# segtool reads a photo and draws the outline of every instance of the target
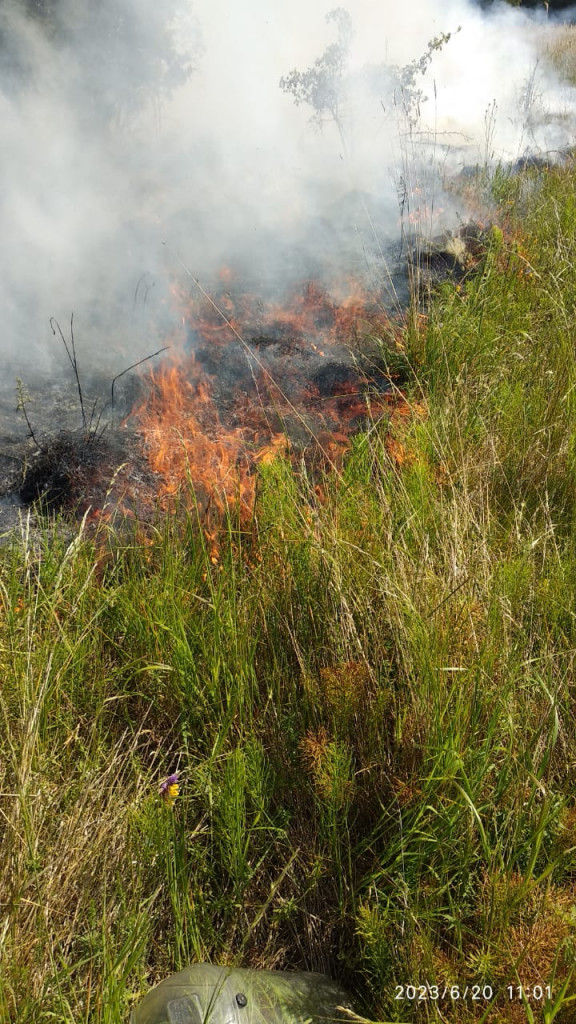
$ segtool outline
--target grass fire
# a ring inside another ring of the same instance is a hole
[[[229,274],[224,274],[224,285],[211,297],[198,284],[196,296],[180,295],[183,328],[173,342],[172,358],[150,373],[143,403],[132,413],[154,469],[162,479],[164,494],[176,494],[188,476],[196,492],[239,501],[249,512],[252,507],[256,466],[286,452],[320,455],[329,465],[340,460],[351,433],[401,400],[383,356],[387,351],[390,363],[401,356],[402,327],[361,293],[337,304],[326,291],[311,281],[295,291],[287,304],[266,307],[256,296],[241,293]],[[362,341],[371,338],[374,358],[368,370],[367,347]],[[381,348],[379,366],[375,362],[378,343]]]
[[[412,0],[403,8],[354,0],[347,9],[282,2],[12,0],[0,12],[1,220],[6,254],[1,282],[3,379],[0,381],[0,1020],[16,1024],[197,1021],[204,982],[226,969],[230,1013],[243,1016],[263,1007],[244,986],[251,978],[267,999],[263,1015],[326,1020],[318,1001],[308,1014],[305,994],[337,1000],[338,1020],[451,1024],[571,1024],[576,1003],[576,352],[574,27],[546,3],[529,12],[510,4]]]

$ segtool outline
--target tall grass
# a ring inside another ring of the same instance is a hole
[[[576,81],[576,29],[574,25],[553,25],[548,28],[544,38],[543,52],[545,57],[559,73],[563,79],[573,85]]]
[[[128,538],[78,529],[73,540],[49,525],[3,549],[0,564],[1,924],[0,1019],[17,1022],[118,1022],[154,981],[194,960],[326,971],[348,984],[361,1011],[386,1020],[571,1020],[576,921],[574,671],[576,598],[574,274],[576,219],[571,167],[494,180],[502,227],[493,231],[474,273],[462,285],[445,284],[432,296],[426,317],[413,317],[405,341],[411,415],[379,422],[354,440],[342,472],[322,480],[282,459],[260,467],[256,508],[248,525],[230,508],[214,553],[185,488],[175,514]],[[396,999],[397,985],[492,986],[494,999]],[[157,796],[161,780],[177,769],[182,791],[172,811]],[[551,985],[549,1000],[509,998],[507,986]]]

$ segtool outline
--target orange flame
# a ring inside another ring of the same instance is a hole
[[[221,509],[230,501],[248,509],[253,504],[255,467],[291,450],[313,442],[330,464],[338,464],[350,436],[364,417],[377,416],[399,400],[385,394],[372,396],[368,404],[346,348],[366,336],[385,338],[394,345],[399,343],[403,325],[393,322],[354,282],[346,282],[347,296],[338,303],[315,281],[293,292],[288,305],[270,304],[266,309],[251,295],[240,292],[231,296],[232,272],[223,267],[214,300],[176,292],[185,328],[168,361],[146,374],[146,398],[134,413],[150,465],[161,481],[158,492],[167,501],[189,480],[200,504],[213,502]],[[323,381],[334,372],[334,386]]]

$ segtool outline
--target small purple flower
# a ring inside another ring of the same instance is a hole
[[[173,808],[175,801],[179,794],[179,777],[178,773],[173,773],[164,781],[160,787],[160,794],[168,807]]]

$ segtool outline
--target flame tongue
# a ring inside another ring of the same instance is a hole
[[[346,346],[360,334],[391,334],[390,319],[358,290],[338,305],[317,283],[309,283],[294,294],[288,306],[272,305],[266,310],[253,296],[241,293],[232,298],[228,273],[215,300],[181,298],[183,332],[174,345],[171,359],[150,373],[146,400],[134,414],[144,441],[150,465],[162,481],[161,496],[174,495],[189,478],[200,501],[215,495],[217,501],[238,500],[249,507],[253,494],[253,469],[260,462],[266,462],[291,445],[301,448],[315,442],[330,459],[345,448],[349,436],[368,412],[359,377]],[[372,413],[383,410],[385,395],[371,404]]]
[[[190,477],[196,489],[209,494],[214,487],[228,491],[233,482],[226,479],[241,461],[243,439],[241,430],[225,430],[220,421],[209,378],[198,367],[192,354],[185,357],[181,354],[179,361],[152,373],[149,401],[138,413],[151,467],[163,480],[161,495],[175,494],[182,483]],[[238,476],[233,484],[238,487]]]

